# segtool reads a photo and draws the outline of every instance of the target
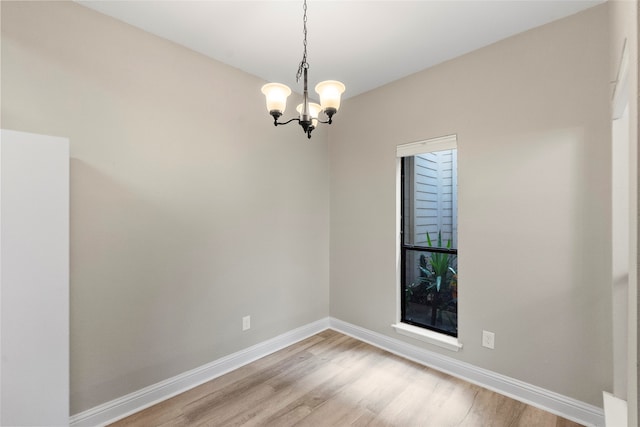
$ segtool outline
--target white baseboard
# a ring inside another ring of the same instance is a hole
[[[70,417],[70,427],[89,427],[104,426],[179,394],[261,358],[329,328],[329,319],[325,318],[283,334],[267,341],[258,344],[166,380],[77,414]]]
[[[430,367],[555,414],[588,426],[604,426],[604,414],[603,409],[576,400],[457,360],[357,326],[334,318],[325,318],[189,371],[122,397],[74,415],[70,419],[70,427],[87,427],[104,426],[188,390],[311,336],[317,333],[330,328],[405,358]]]
[[[517,400],[579,423],[589,426],[604,426],[604,414],[603,409],[559,394],[464,362],[404,342],[354,325],[334,318],[330,318],[330,328],[400,356],[443,372]]]

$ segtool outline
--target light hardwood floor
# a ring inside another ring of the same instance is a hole
[[[113,426],[310,426],[407,426],[443,427],[454,426],[539,426],[574,427],[578,424],[396,356],[330,329],[291,346],[113,424]]]

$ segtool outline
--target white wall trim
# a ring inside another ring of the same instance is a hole
[[[140,390],[74,415],[70,419],[70,427],[104,426],[186,391],[229,372],[327,329],[332,329],[400,356],[435,369],[528,404],[588,426],[604,426],[604,413],[603,409],[509,377],[477,367],[472,365],[357,326],[334,318],[325,318],[301,327],[184,373]]]
[[[463,345],[457,338],[423,328],[400,322],[390,325],[395,329],[397,333],[419,340],[456,352],[462,349]]]
[[[603,395],[604,408],[606,424],[607,427],[628,427],[628,409],[627,401],[615,396],[612,394],[605,391]]]
[[[447,356],[436,353],[331,317],[330,328],[400,356],[443,372],[517,400],[579,423],[589,426],[604,426],[604,413],[603,409],[521,381],[465,363]]]
[[[399,159],[401,157],[412,156],[429,152],[453,149],[457,148],[457,134],[449,135],[408,143],[397,145],[396,150],[396,155]]]
[[[74,415],[70,417],[70,427],[85,427],[104,426],[156,404],[211,380],[300,341],[329,328],[329,318],[325,318],[293,330],[261,343],[255,345],[184,373],[152,385],[135,392]]]

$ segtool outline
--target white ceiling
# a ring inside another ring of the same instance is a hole
[[[509,0],[494,1],[478,0],[425,0],[421,1],[379,0],[308,0],[308,53],[310,89],[319,81],[331,79],[342,81],[348,87],[344,97],[354,96],[434,65],[516,34],[600,4],[606,0]],[[296,83],[295,76],[302,54],[302,1],[282,0],[236,1],[117,1],[77,1],[81,4],[262,78],[289,85],[294,91],[301,92],[301,83]]]

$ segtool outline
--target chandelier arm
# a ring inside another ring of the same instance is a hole
[[[300,122],[300,119],[297,117],[295,117],[285,122],[278,122],[278,118],[274,118],[274,125],[276,126],[281,125],[285,125],[291,123],[292,121],[296,121]]]
[[[300,122],[301,121],[299,117],[294,117],[285,122],[280,122],[279,123],[278,118],[274,118],[274,124],[275,126],[288,124],[294,121]],[[318,122],[316,123],[323,124],[332,124],[332,120],[330,117],[329,119],[325,121],[315,118],[314,120]]]

